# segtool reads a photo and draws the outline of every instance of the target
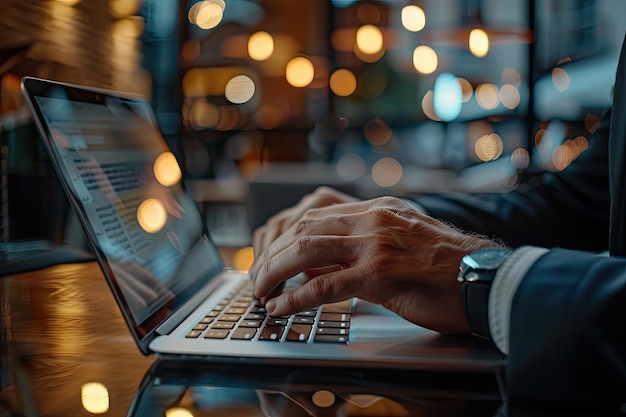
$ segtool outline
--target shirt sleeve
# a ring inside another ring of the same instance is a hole
[[[537,259],[546,253],[548,249],[529,246],[524,246],[515,250],[498,270],[494,279],[490,293],[488,303],[488,310],[489,326],[493,341],[501,352],[508,355],[509,351],[509,334],[511,310],[513,298],[518,287],[524,276]]]

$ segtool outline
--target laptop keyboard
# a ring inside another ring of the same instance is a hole
[[[186,334],[186,338],[192,338],[244,340],[256,340],[272,342],[331,343],[347,344],[349,335],[351,312],[351,300],[324,305],[315,309],[306,310],[290,316],[273,317],[268,314],[265,309],[253,295],[250,283],[246,283],[231,293],[202,319]]]

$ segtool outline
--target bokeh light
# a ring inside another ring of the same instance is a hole
[[[385,157],[378,160],[372,167],[372,179],[379,187],[391,187],[397,184],[402,177],[403,173],[402,165],[396,160],[390,157]]]
[[[426,116],[430,119],[434,121],[439,121],[441,120],[436,113],[434,109],[434,94],[433,90],[428,90],[422,99],[421,104],[422,110]]]
[[[109,10],[111,13],[111,15],[117,19],[129,16],[136,14],[141,6],[142,1],[138,0],[109,0]]]
[[[257,61],[262,61],[266,60],[271,57],[274,51],[274,46],[275,46],[273,37],[268,33],[263,31],[259,31],[251,35],[248,41],[248,53],[251,58]]]
[[[501,79],[503,84],[511,84],[519,88],[521,84],[522,80],[521,74],[515,68],[511,67],[505,67],[501,73]]]
[[[425,28],[426,22],[426,17],[424,11],[419,6],[413,5],[407,5],[402,9],[401,14],[401,21],[404,28],[412,32],[416,32],[420,31]]]
[[[497,87],[493,84],[488,83],[484,83],[477,86],[476,91],[476,99],[480,107],[486,110],[490,110],[496,108],[499,103],[499,92]]]
[[[413,54],[413,64],[416,70],[421,73],[426,75],[433,73],[437,69],[438,65],[438,57],[435,51],[431,47],[424,45],[416,47]]]
[[[203,0],[193,5],[188,12],[188,18],[189,22],[196,25],[202,29],[208,30],[217,26],[223,20],[223,13],[226,6],[225,2],[222,0]]]
[[[557,91],[563,92],[569,87],[570,83],[570,78],[568,74],[564,69],[560,68],[554,68],[551,74],[552,82]]]
[[[482,58],[486,56],[489,50],[489,38],[487,34],[483,29],[476,28],[472,29],[469,35],[469,48],[472,54],[478,58]]]
[[[137,210],[137,220],[142,229],[149,233],[155,233],[161,230],[166,223],[167,219],[167,213],[164,204],[156,198],[149,198],[140,204]]]
[[[182,178],[182,173],[179,165],[173,153],[171,152],[164,152],[157,157],[154,163],[153,169],[155,177],[160,184],[167,187],[177,184]]]
[[[387,123],[380,119],[372,119],[367,122],[364,127],[364,134],[368,142],[374,146],[381,146],[389,142],[393,134],[392,130]]]
[[[165,417],[194,417],[193,413],[189,410],[187,408],[179,407],[172,407],[165,410]]]
[[[358,179],[366,174],[367,167],[365,162],[363,158],[357,154],[349,152],[345,154],[337,161],[336,168],[337,173],[342,180],[351,181]]]
[[[319,390],[314,392],[311,399],[314,405],[320,408],[326,408],[330,407],[335,404],[336,400],[335,394],[330,391],[326,390]]]
[[[254,251],[252,247],[244,247],[239,249],[235,253],[233,257],[233,264],[234,268],[240,271],[244,272],[248,272],[254,261]]]
[[[503,149],[503,144],[502,140],[498,134],[494,133],[490,133],[490,134],[482,136],[476,141],[474,148],[476,155],[480,160],[485,162],[497,159],[502,155]]]
[[[352,94],[356,91],[357,85],[357,80],[354,74],[350,70],[344,69],[338,69],[331,75],[330,80],[330,87],[334,94],[338,96],[348,96]]]
[[[468,102],[471,98],[473,94],[473,87],[472,85],[467,79],[459,77],[457,80],[462,91],[462,102],[464,103]]]
[[[524,148],[517,148],[512,152],[511,157],[511,164],[518,170],[523,170],[529,167],[530,161],[530,156],[528,150]]]
[[[518,107],[521,99],[519,91],[514,85],[510,84],[505,84],[500,88],[499,93],[499,97],[504,107],[512,110]]]
[[[225,88],[225,96],[228,101],[235,104],[241,104],[249,101],[254,96],[256,88],[252,79],[245,75],[238,75],[229,80]]]
[[[309,85],[313,81],[315,73],[313,63],[305,57],[301,56],[289,61],[286,67],[286,76],[287,80],[292,86],[301,88]]]
[[[94,414],[105,414],[109,409],[110,405],[109,392],[104,384],[97,382],[89,382],[91,383],[86,383],[81,386],[81,402],[84,409],[88,412]]]
[[[437,78],[435,82],[433,107],[435,112],[442,121],[451,121],[457,118],[461,111],[463,94],[461,86],[456,77],[449,73],[441,73]]]
[[[370,55],[378,54],[383,48],[383,34],[379,28],[370,24],[361,26],[357,31],[356,36],[356,45],[359,50],[365,54]]]
[[[220,114],[219,107],[206,101],[206,99],[198,99],[193,102],[190,109],[189,116],[189,120],[191,127],[195,130],[200,130],[215,127],[219,120]]]

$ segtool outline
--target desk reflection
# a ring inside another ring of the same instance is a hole
[[[165,415],[169,417],[238,415],[275,417],[286,416],[503,416],[504,407],[496,393],[488,392],[470,394],[436,389],[421,388],[409,374],[388,373],[384,371],[292,367],[186,363],[182,361],[160,360],[155,362],[147,373],[129,412],[129,416]]]
[[[185,361],[143,356],[131,336],[97,263],[87,260],[80,263],[58,265],[32,271],[0,277],[0,416],[82,416],[89,415],[149,417],[232,416],[404,416],[437,417],[572,416],[581,415],[574,410],[563,412],[536,410],[513,410],[507,408],[502,380],[489,375],[431,372],[412,372],[295,366],[267,366],[213,362]],[[592,411],[582,415],[603,415]]]

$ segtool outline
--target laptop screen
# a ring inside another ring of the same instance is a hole
[[[147,336],[161,322],[178,308],[223,267],[218,252],[208,236],[196,203],[184,190],[179,164],[159,132],[149,102],[137,99],[123,98],[112,94],[34,79],[24,79],[24,88],[52,157],[56,169],[83,222],[94,250],[99,257],[114,293],[139,338]]]

